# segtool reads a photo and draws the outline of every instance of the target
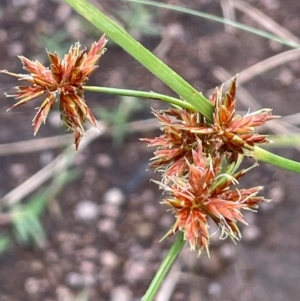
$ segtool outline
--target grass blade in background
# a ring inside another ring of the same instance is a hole
[[[276,35],[274,35],[266,31],[260,30],[247,25],[210,14],[183,7],[170,4],[161,3],[156,1],[142,0],[126,0],[126,1],[138,3],[163,8],[180,12],[211,20],[217,22],[232,26],[251,33],[277,42],[284,45],[294,48],[300,48],[300,44],[290,40],[284,39]]]

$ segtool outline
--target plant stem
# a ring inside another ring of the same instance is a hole
[[[86,91],[109,94],[136,97],[145,98],[158,100],[172,104],[176,106],[188,109],[193,111],[197,111],[196,110],[192,105],[185,101],[165,95],[153,92],[137,91],[138,90],[121,89],[104,87],[92,86],[83,86],[83,89]]]
[[[161,264],[149,287],[141,301],[152,301],[156,294],[161,284],[172,265],[179,254],[185,243],[184,239],[183,238],[183,232],[179,232],[176,240],[169,251],[167,255]]]
[[[252,152],[251,151],[251,156],[256,159],[282,168],[288,170],[298,173],[300,173],[300,163],[280,156],[274,154],[266,150],[259,147],[255,146]]]

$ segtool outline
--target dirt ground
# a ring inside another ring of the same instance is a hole
[[[140,141],[139,137],[152,137],[159,134],[156,126],[147,126],[146,120],[151,119],[150,107],[161,108],[161,103],[140,100],[141,104],[127,122],[142,121],[135,130],[120,136],[124,141],[117,141],[111,129],[96,138],[75,157],[73,166],[80,172],[80,177],[63,187],[59,194],[50,200],[49,207],[41,219],[47,238],[38,246],[16,244],[0,256],[0,301],[74,301],[127,301],[140,300],[175,237],[159,242],[173,223],[173,216],[159,203],[162,198],[160,191],[149,179],[159,176],[150,171],[145,172],[153,150]],[[164,285],[161,300],[186,301],[298,301],[300,297],[300,284],[299,175],[261,163],[241,184],[246,187],[265,185],[264,195],[274,201],[262,205],[258,213],[246,212],[245,218],[249,223],[249,227],[242,227],[243,240],[235,246],[230,240],[220,241],[216,235],[212,239],[210,260],[204,253],[200,258],[186,248],[171,275],[169,285]],[[300,59],[291,59],[267,71],[265,65],[258,75],[242,72],[253,65],[292,48],[243,31],[226,27],[222,24],[181,13],[163,9],[132,7],[126,1],[108,0],[94,0],[104,11],[122,24],[146,46],[195,87],[207,96],[214,87],[240,73],[239,110],[256,110],[255,106],[273,108],[274,114],[285,116],[297,113],[300,109]],[[22,66],[17,56],[21,54],[31,59],[38,59],[47,64],[45,48],[63,53],[77,40],[87,47],[101,35],[61,1],[15,0],[0,1],[0,68],[22,74]],[[4,196],[54,159],[63,151],[63,146],[45,147],[41,150],[16,153],[4,150],[5,144],[30,140],[30,149],[34,148],[40,138],[67,134],[60,124],[57,109],[52,112],[34,139],[31,121],[40,99],[5,113],[15,100],[2,94],[13,91],[16,81],[4,75],[0,75],[0,97],[1,102],[0,125],[0,198]],[[263,22],[273,29],[283,28],[300,39],[300,2],[296,0],[250,0],[246,2],[279,24],[274,26],[265,16],[258,20],[250,16],[249,12],[259,17],[258,11],[240,9],[242,1],[233,1],[234,7],[227,1],[197,0],[193,1],[167,0],[163,2],[181,5],[219,16],[227,16],[245,24],[264,30]],[[88,84],[94,85],[152,91],[174,95],[171,91],[111,41],[107,51]],[[87,93],[86,98],[93,112],[107,110],[117,117],[119,103],[126,100],[106,95]],[[276,153],[296,160],[300,158],[298,149],[289,148],[272,148]],[[265,131],[298,132],[296,120],[291,130],[287,120],[282,128],[273,127]],[[13,228],[2,220],[3,210],[0,215],[1,233],[8,233],[14,238]],[[127,127],[124,123],[119,126],[115,123],[118,132]],[[30,194],[21,201],[25,204],[30,198]],[[45,190],[50,181],[38,188]]]

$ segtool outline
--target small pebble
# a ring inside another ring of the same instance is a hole
[[[39,159],[41,166],[45,166],[51,162],[54,158],[54,156],[52,152],[48,151],[43,151],[45,152],[42,152],[40,156],[40,161]]]
[[[67,274],[66,279],[66,283],[70,286],[75,288],[82,287],[84,284],[84,280],[82,275],[78,273],[74,272],[71,272]]]
[[[118,206],[122,205],[124,203],[125,199],[125,197],[122,191],[118,188],[115,187],[108,190],[107,190],[103,197],[104,202],[107,204]]]
[[[95,160],[97,165],[100,167],[104,168],[108,168],[112,166],[113,162],[113,161],[112,157],[107,154],[103,153],[97,155]]]
[[[273,187],[272,187],[269,192],[269,196],[272,201],[273,202],[277,204],[281,203],[283,201],[284,197],[284,190],[282,186],[281,185],[277,185]]]
[[[60,116],[60,112],[55,110],[54,110],[50,112],[47,118],[47,122],[54,128],[59,128],[61,126],[62,122]]]
[[[201,266],[199,271],[202,271],[203,274],[210,276],[215,276],[219,274],[222,270],[223,266],[221,258],[218,252],[212,250],[210,251],[210,255],[209,259],[207,256],[201,256],[200,259]]]
[[[289,86],[292,84],[295,78],[295,77],[291,72],[289,69],[285,68],[286,69],[281,70],[277,76],[278,79],[282,85]]]
[[[102,216],[105,216],[110,218],[115,219],[120,216],[120,209],[114,205],[110,205],[104,204],[105,205],[100,205],[100,211]]]
[[[43,270],[44,266],[42,262],[38,260],[34,260],[30,263],[30,267],[33,272],[39,272]]]
[[[112,269],[118,266],[119,260],[115,253],[112,252],[108,250],[100,253],[99,258],[100,263],[104,266]]]
[[[97,218],[99,213],[99,208],[97,204],[89,200],[81,200],[76,206],[74,212],[74,216],[76,220],[78,220],[86,222],[93,220]]]
[[[258,242],[262,235],[260,228],[254,225],[250,225],[252,226],[245,227],[243,228],[242,233],[243,241],[250,243],[254,243]]]
[[[97,227],[98,225],[98,230],[101,232],[107,233],[111,233],[115,231],[115,224],[111,219],[107,218],[106,219],[102,219],[99,221]]]
[[[132,292],[125,286],[117,286],[119,287],[115,287],[111,292],[111,294],[110,301],[131,301],[132,299]]]
[[[0,42],[2,43],[6,41],[8,37],[8,35],[6,31],[2,29],[0,29]]]
[[[74,294],[72,294],[72,292],[65,286],[61,285],[56,288],[56,293],[57,297],[56,299],[57,301],[74,300],[75,298]]]
[[[55,20],[59,22],[61,22],[67,20],[71,14],[72,10],[70,6],[64,3],[61,3],[58,7],[55,13]]]
[[[23,22],[28,23],[33,23],[37,18],[37,14],[35,10],[30,7],[30,8],[23,10],[22,15],[21,13],[21,18]]]
[[[135,232],[138,237],[145,240],[146,239],[148,239],[153,234],[154,226],[152,223],[143,222],[138,224],[137,224],[135,228]]]
[[[80,271],[84,274],[91,274],[95,272],[95,264],[91,261],[85,260],[80,263]]]
[[[145,261],[139,260],[140,261],[133,260],[129,260],[125,263],[124,272],[124,278],[130,283],[136,283],[142,281],[143,281],[143,279],[147,278],[148,274],[148,266],[147,266]]]
[[[98,253],[98,251],[96,247],[88,246],[81,250],[80,254],[81,256],[82,257],[86,259],[95,259],[97,257]]]
[[[7,51],[9,56],[13,57],[23,54],[24,50],[24,46],[23,43],[16,41],[11,43],[7,45]]]
[[[220,300],[220,299],[222,292],[222,288],[220,284],[221,283],[215,282],[211,282],[208,286],[208,294],[211,300]]]
[[[44,292],[49,288],[49,284],[47,280],[45,279],[38,279],[34,277],[30,277],[25,280],[24,288],[26,292],[30,295],[37,295]]]
[[[235,260],[236,256],[236,251],[237,253],[236,246],[232,243],[226,243],[220,247],[219,252],[221,258],[223,262],[227,263],[231,263]]]
[[[10,174],[15,178],[16,178],[26,175],[26,168],[25,164],[18,163],[14,163],[10,165],[9,170]]]

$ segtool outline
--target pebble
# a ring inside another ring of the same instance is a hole
[[[67,284],[72,287],[76,288],[81,287],[84,285],[84,280],[82,275],[76,272],[71,272],[67,274],[66,279],[66,284]]]
[[[25,175],[26,175],[26,168],[25,164],[18,163],[14,163],[10,165],[9,169],[9,173],[15,178],[21,177]]]
[[[66,20],[70,17],[72,10],[70,6],[65,3],[61,3],[58,7],[55,12],[55,20],[59,22],[61,22]]]
[[[269,192],[269,196],[272,201],[273,202],[277,204],[281,203],[283,201],[284,197],[284,190],[282,186],[277,183],[277,185],[271,188]]]
[[[250,225],[252,226],[245,227],[242,229],[242,233],[243,241],[250,243],[254,243],[258,242],[262,235],[262,233],[259,227],[258,227],[254,225]]]
[[[45,166],[51,162],[53,161],[54,157],[53,153],[50,151],[45,151],[40,154],[39,162],[40,161],[41,166]]]
[[[218,252],[214,251],[215,250],[210,250],[210,257],[208,258],[207,256],[203,256],[204,254],[200,257],[200,271],[204,274],[210,276],[214,276],[219,274],[222,270],[223,266],[221,258]]]
[[[38,260],[33,260],[30,264],[30,268],[32,271],[38,273],[36,272],[41,272],[44,268],[44,266],[42,262]]]
[[[115,287],[111,292],[111,294],[110,301],[131,301],[132,299],[132,292],[125,286],[117,286],[119,287]]]
[[[93,220],[97,218],[99,213],[99,208],[97,204],[89,200],[81,200],[76,206],[74,210],[74,216],[76,220],[87,222]]]
[[[105,204],[104,205],[100,205],[100,211],[102,216],[105,216],[110,218],[115,219],[120,216],[120,210],[117,206],[113,205],[109,205]]]
[[[153,204],[146,203],[145,205],[144,203],[143,210],[143,216],[149,220],[156,220],[158,215],[158,211],[157,206],[156,206]]]
[[[169,214],[164,214],[159,220],[159,225],[164,228],[168,230],[169,230],[170,227],[174,224],[175,220],[174,216],[173,216],[168,213]]]
[[[295,78],[295,77],[291,72],[289,69],[285,68],[278,73],[277,77],[281,84],[286,86],[290,86],[293,82]]]
[[[91,274],[95,272],[95,264],[91,261],[85,260],[80,263],[80,271],[84,274]]]
[[[103,153],[97,155],[95,160],[97,165],[100,167],[104,168],[108,168],[112,166],[113,162],[113,161],[112,157],[107,154]]]
[[[74,300],[75,298],[75,297],[72,293],[66,286],[61,285],[56,288],[56,293],[57,297],[56,299],[57,301]]]
[[[82,258],[89,259],[95,259],[97,257],[98,253],[98,252],[97,248],[91,246],[87,246],[89,247],[86,247],[80,251],[80,255]]]
[[[45,279],[38,279],[34,277],[30,277],[25,280],[24,287],[25,291],[30,295],[37,295],[44,292],[49,288],[49,284],[47,280]]]
[[[219,252],[221,258],[223,262],[227,263],[231,263],[235,260],[237,251],[236,245],[232,243],[226,243],[220,247]]]
[[[8,44],[7,49],[8,55],[11,57],[13,57],[23,54],[24,50],[24,44],[20,42],[16,41],[14,42],[10,42],[12,43]]]
[[[220,300],[220,299],[222,292],[222,288],[220,284],[221,283],[215,282],[210,282],[208,286],[208,294],[211,300]]]
[[[62,121],[61,122],[60,112],[58,111],[52,111],[48,114],[47,121],[53,128],[57,128],[61,127]]]
[[[100,253],[99,258],[100,263],[105,267],[109,267],[109,268],[113,269],[117,267],[119,263],[119,259],[116,254],[108,250]]]
[[[146,239],[150,238],[153,233],[154,228],[154,224],[145,222],[141,222],[143,223],[138,223],[135,228],[135,232],[138,237],[145,240]]]
[[[125,263],[124,272],[124,277],[126,280],[128,282],[132,284],[132,283],[136,283],[142,281],[146,278],[148,277],[149,269],[149,268],[145,262],[146,261],[138,260],[140,261],[134,260],[129,260]]]
[[[8,35],[6,31],[2,29],[0,29],[0,42],[2,43],[6,41],[8,37]]]
[[[98,229],[100,232],[111,233],[115,231],[115,224],[112,219],[107,218],[105,219],[101,219],[98,223]]]
[[[31,7],[29,8],[28,8],[22,11],[21,18],[23,22],[27,23],[31,23],[35,22],[37,18],[37,14],[36,10],[32,9],[32,7]]]
[[[122,205],[124,203],[125,199],[124,193],[119,189],[119,188],[115,187],[105,191],[107,192],[103,195],[103,199],[106,204],[118,206]]]

